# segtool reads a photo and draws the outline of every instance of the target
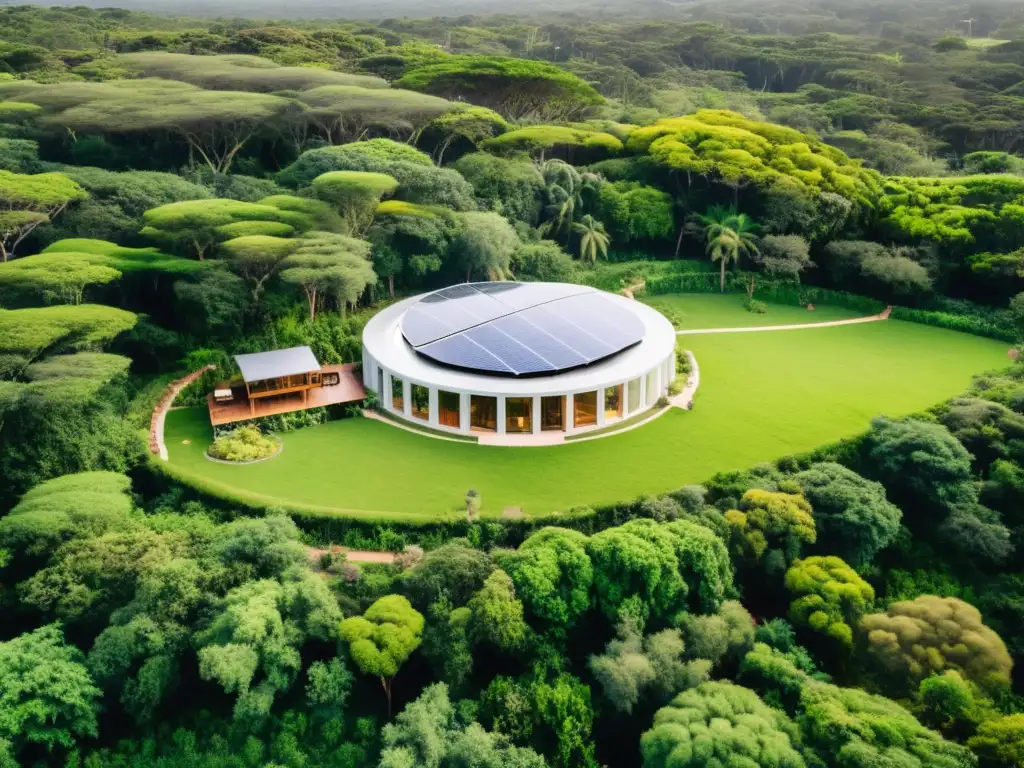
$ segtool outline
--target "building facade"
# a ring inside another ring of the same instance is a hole
[[[383,409],[400,418],[453,434],[536,435],[546,432],[573,434],[600,429],[653,407],[666,392],[675,374],[675,332],[670,322],[653,308],[628,298],[580,286],[545,283],[488,283],[464,285],[403,300],[378,313],[363,330],[363,387],[377,393]]]

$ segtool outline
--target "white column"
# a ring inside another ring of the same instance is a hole
[[[404,416],[408,418],[412,418],[411,411],[411,382],[408,380],[403,380],[403,396]]]
[[[460,432],[469,433],[471,429],[470,425],[471,395],[467,393],[460,393],[460,404],[459,408],[460,424]]]
[[[575,429],[574,412],[574,394],[567,394],[565,397],[565,432],[571,432]]]
[[[506,404],[505,397],[499,396],[497,399],[497,434],[506,434]]]
[[[534,396],[532,404],[531,414],[532,434],[538,434],[541,432],[541,396]]]
[[[597,427],[602,427],[606,424],[605,411],[605,388],[600,388],[597,392],[597,406],[596,423]]]
[[[428,391],[429,401],[428,423],[435,427],[439,425],[439,397],[437,388],[431,387]]]
[[[640,396],[639,405],[640,409],[644,409],[647,405],[646,394],[646,373],[639,377]]]

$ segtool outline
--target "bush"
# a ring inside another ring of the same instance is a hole
[[[757,314],[765,314],[768,310],[767,304],[762,301],[751,298],[744,302],[744,308],[749,312]]]
[[[279,443],[273,438],[263,435],[257,427],[251,426],[243,426],[217,438],[207,451],[211,457],[222,460],[236,462],[254,461],[272,456],[279,448]]]

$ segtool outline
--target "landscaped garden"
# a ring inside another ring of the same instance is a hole
[[[812,312],[803,307],[764,301],[769,310],[764,314],[749,312],[743,307],[748,298],[742,294],[728,294],[674,294],[643,297],[643,301],[663,313],[678,329],[699,329],[806,324],[849,319],[864,316],[864,312],[833,305],[818,305]]]
[[[749,334],[693,335],[685,340],[701,365],[701,384],[693,412],[674,410],[644,427],[606,438],[547,448],[502,448],[435,440],[367,419],[349,419],[285,434],[282,455],[253,466],[229,466],[209,461],[203,454],[212,437],[205,408],[171,411],[165,430],[172,472],[213,492],[258,503],[349,514],[378,519],[429,519],[458,514],[464,507],[463,493],[472,487],[481,491],[483,516],[499,517],[507,507],[521,507],[526,514],[539,515],[581,504],[602,505],[705,480],[714,472],[743,467],[809,449],[864,431],[872,417],[882,414],[897,416],[924,409],[966,388],[972,375],[1006,363],[1006,344],[916,324],[893,320],[849,326]],[[752,315],[729,295],[670,297],[681,307],[698,306],[715,319],[707,325],[762,325],[784,314],[784,309],[773,305],[767,315]],[[809,313],[815,320],[840,319],[840,309]]]

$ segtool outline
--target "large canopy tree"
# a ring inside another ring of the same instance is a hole
[[[459,99],[495,110],[511,121],[529,117],[541,120],[560,120],[575,119],[588,107],[602,102],[600,95],[582,79],[546,62],[490,56],[450,56],[410,71],[395,84],[400,87],[424,92],[451,99]]]
[[[61,173],[46,173],[29,175],[0,170],[0,259],[6,262],[23,240],[40,225],[48,222],[73,202],[86,199],[88,195],[76,182]]]
[[[280,278],[286,282],[301,287],[306,297],[310,320],[314,320],[318,309],[323,307],[326,298],[333,297],[339,311],[343,316],[348,306],[355,305],[365,290],[376,282],[376,275],[369,257],[370,247],[368,243],[350,237],[324,232],[310,232],[297,239],[295,249],[281,265]]]

